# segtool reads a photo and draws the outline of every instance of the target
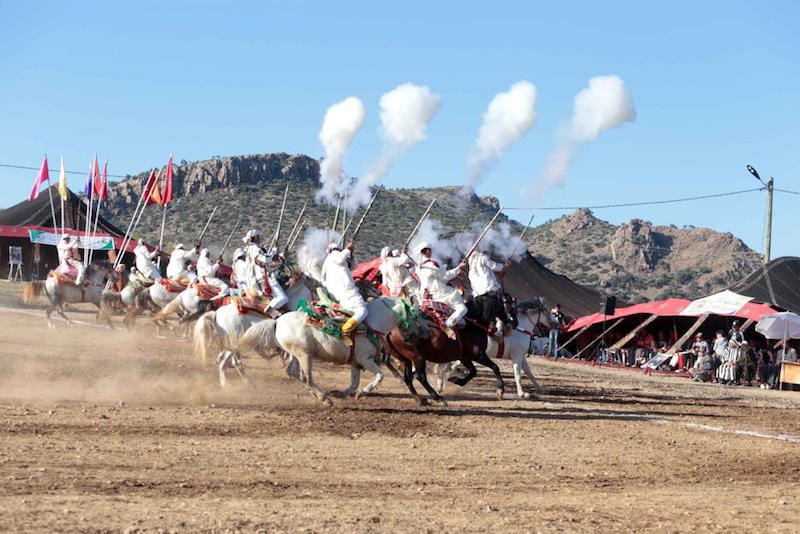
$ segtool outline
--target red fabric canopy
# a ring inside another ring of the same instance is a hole
[[[379,269],[382,263],[382,258],[378,257],[370,261],[360,263],[352,272],[354,279],[365,279],[372,281],[379,273]]]
[[[579,329],[585,326],[611,320],[638,314],[664,316],[669,316],[678,315],[690,302],[689,300],[672,298],[665,300],[638,304],[622,308],[617,308],[613,315],[604,315],[599,313],[595,313],[587,316],[580,317],[566,328],[568,332]]]

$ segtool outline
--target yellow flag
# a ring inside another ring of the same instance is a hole
[[[67,200],[68,196],[68,192],[66,180],[66,174],[62,155],[60,169],[58,187],[58,191],[63,200]]]

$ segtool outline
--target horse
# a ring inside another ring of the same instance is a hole
[[[145,310],[149,310],[154,314],[158,312],[179,296],[182,291],[178,292],[170,292],[160,281],[156,281],[155,283],[137,293],[134,298],[134,305],[127,313],[124,322],[126,326],[134,324],[137,317],[142,314]],[[165,320],[161,320],[164,326],[168,326]]]
[[[522,382],[522,373],[526,375],[530,381],[534,391],[541,391],[541,387],[534,376],[527,359],[531,352],[531,344],[538,320],[534,321],[532,314],[545,308],[536,307],[535,302],[523,302],[518,307],[513,297],[505,293],[503,297],[503,305],[506,317],[507,333],[503,339],[503,354],[500,354],[500,340],[495,336],[488,336],[486,354],[493,359],[503,358],[511,360],[518,398],[531,398],[531,393],[523,389]],[[437,391],[442,393],[447,376],[452,372],[452,364],[444,364],[439,366],[437,377]]]
[[[194,345],[195,351],[203,362],[207,361],[208,352],[213,344],[217,345],[223,350],[227,350],[232,352],[225,361],[220,360],[220,381],[223,386],[225,382],[224,369],[232,362],[240,372],[242,368],[238,353],[235,349],[240,337],[244,335],[252,326],[268,319],[266,316],[250,312],[241,314],[237,306],[232,303],[222,306],[217,310],[204,313],[195,324],[193,330]],[[286,293],[289,300],[287,307],[292,310],[297,308],[300,301],[311,301],[313,296],[312,289],[313,283],[310,279],[303,277],[287,289]]]
[[[303,311],[292,311],[284,314],[273,321],[259,324],[248,332],[234,348],[222,352],[219,359],[221,373],[225,363],[231,361],[234,351],[243,350],[243,343],[249,340],[250,347],[258,345],[260,354],[268,358],[285,352],[298,363],[306,386],[313,397],[328,406],[332,405],[329,395],[345,397],[355,394],[356,398],[369,394],[379,386],[384,377],[377,358],[383,348],[382,343],[375,344],[365,336],[357,335],[352,341],[352,347],[340,338],[325,333],[320,329],[308,323],[308,315]],[[365,324],[370,334],[380,339],[407,316],[408,304],[402,299],[382,296],[367,302],[368,318]],[[351,365],[351,384],[345,391],[324,393],[313,381],[312,362],[314,358],[334,363]],[[359,386],[361,369],[367,369],[375,375],[375,379],[361,390],[357,392]]]
[[[72,321],[64,314],[63,303],[91,303],[100,308],[105,279],[110,272],[110,268],[105,261],[88,265],[85,275],[85,279],[88,283],[81,288],[77,287],[74,283],[60,283],[57,276],[50,276],[44,281],[34,281],[27,284],[23,293],[23,302],[28,303],[43,293],[47,296],[49,303],[45,312],[49,328],[54,328],[51,318],[52,311],[57,310],[60,316],[71,325]]]

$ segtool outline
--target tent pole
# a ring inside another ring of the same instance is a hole
[[[685,342],[699,329],[706,320],[710,314],[702,314],[689,329],[671,346],[667,352],[669,354],[673,354],[682,347]]]
[[[589,348],[602,339],[603,339],[606,334],[612,330],[622,322],[626,318],[622,317],[616,321],[609,327],[603,330],[603,332],[592,341],[585,347],[578,352],[573,358],[579,358],[581,354],[585,352]]]

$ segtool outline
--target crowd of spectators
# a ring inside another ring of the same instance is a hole
[[[741,330],[739,321],[735,320],[727,333],[722,330],[716,331],[713,338],[709,338],[702,332],[697,332],[692,341],[677,352],[669,353],[668,349],[677,342],[675,334],[668,336],[661,330],[654,335],[644,329],[640,330],[626,348],[614,350],[604,348],[598,356],[599,362],[617,362],[627,367],[687,373],[694,382],[712,382],[727,386],[752,386],[757,383],[761,389],[776,389],[779,385],[781,361],[798,362],[797,350],[790,341],[787,347],[773,350],[757,339],[748,341]]]

